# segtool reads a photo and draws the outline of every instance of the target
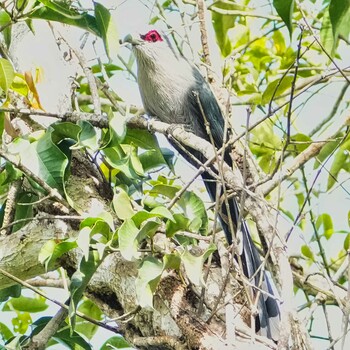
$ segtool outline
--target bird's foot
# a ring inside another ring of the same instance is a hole
[[[148,132],[151,132],[149,133],[154,134],[154,131],[152,127],[152,121],[156,119],[156,118],[150,116],[144,113],[145,114],[143,114],[139,116],[146,120],[147,124],[147,128]]]

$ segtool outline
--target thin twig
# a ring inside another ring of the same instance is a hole
[[[331,278],[330,269],[329,271],[329,266],[325,252],[324,247],[321,242],[321,238],[318,232],[318,228],[316,226],[315,217],[314,219],[313,211],[309,209],[309,213],[311,224],[313,228],[315,238],[319,249],[319,253],[322,259],[324,267],[329,277]],[[308,188],[308,184],[306,176],[304,167],[300,167],[301,171],[304,185],[305,188],[307,193],[310,193],[310,190]],[[310,208],[311,206],[311,197],[307,195],[306,200],[308,204]]]
[[[321,130],[323,126],[327,124],[330,120],[331,121],[336,114],[341,103],[348,88],[349,88],[349,84],[347,81],[343,86],[335,103],[331,111],[328,116],[309,133],[310,138],[311,137]]]
[[[341,349],[344,350],[346,335],[348,331],[348,327],[350,310],[350,284],[348,284],[347,295],[346,301],[345,302],[345,306],[343,310],[343,320],[342,324],[343,336],[341,345]],[[348,250],[347,253],[347,260],[348,264],[347,273],[347,279],[349,282],[350,278],[350,250]]]
[[[338,145],[331,153],[323,163],[317,173],[306,196],[304,201],[299,211],[297,216],[294,221],[293,225],[286,235],[286,240],[287,242],[295,226],[299,221],[302,215],[304,209],[307,203],[309,196],[310,196],[313,189],[317,180],[326,164],[336,151],[346,139],[349,133],[350,133],[350,129],[348,131],[341,140]]]
[[[343,138],[339,139],[339,136],[337,139],[337,135],[341,129],[348,126],[350,122],[350,119],[346,119],[337,131],[330,137],[323,141],[318,141],[313,143],[307,148],[299,154],[288,164],[277,173],[274,176],[274,177],[267,182],[262,187],[262,191],[265,196],[269,194],[278,184],[288,178],[297,170],[312,158],[318,155],[325,144],[337,140],[340,142],[344,139]],[[265,181],[253,185],[253,187],[263,184]]]
[[[69,310],[69,306],[57,300],[50,297],[40,290],[32,286],[28,283],[20,279],[4,270],[4,269],[0,268],[0,273],[17,283],[31,290],[37,294],[54,303],[62,308]],[[120,330],[118,328],[110,326],[102,322],[96,320],[78,311],[76,311],[76,315],[98,326],[102,327],[115,333],[120,333]]]
[[[11,183],[7,196],[6,204],[5,206],[4,213],[3,222],[0,233],[1,236],[9,235],[11,232],[10,227],[8,225],[14,220],[16,211],[16,201],[23,182],[23,178],[20,178]]]
[[[51,215],[47,216],[39,216],[28,218],[24,218],[16,220],[2,227],[2,229],[6,229],[11,227],[17,224],[19,224],[31,221],[40,220],[58,220],[77,221],[82,221],[84,218],[80,216]]]
[[[328,311],[328,309],[324,303],[323,302],[322,307],[325,318],[326,323],[328,332],[328,338],[330,343],[332,343],[334,338],[333,339],[331,325],[329,316]],[[331,350],[334,350],[334,346],[333,347],[332,345]]]
[[[73,52],[77,59],[87,79],[90,90],[94,108],[94,112],[98,115],[102,115],[101,108],[101,104],[95,77],[92,72],[90,67],[89,67],[83,54],[80,50],[76,49],[70,45],[70,43],[57,31],[59,37],[55,34],[55,30],[53,26],[48,21],[51,30],[58,43],[61,40],[65,42],[69,49]]]
[[[17,168],[22,171],[25,175],[32,179],[40,185],[50,196],[58,201],[62,204],[67,208],[69,208],[69,204],[66,201],[59,193],[57,189],[53,188],[48,185],[39,177],[26,167],[22,164],[20,162],[17,158],[11,155],[7,154],[2,150],[0,148],[0,156],[11,163]]]
[[[308,28],[312,34],[315,40],[321,49],[326,55],[328,58],[347,82],[349,85],[350,83],[350,81],[346,74],[344,74],[343,70],[340,68],[333,58],[328,52],[323,45],[315,33],[311,25],[309,24],[304,12],[298,0],[296,3],[302,16],[305,23]]]
[[[222,15],[235,16],[250,17],[259,18],[276,21],[281,22],[281,18],[277,16],[269,15],[252,11],[234,10],[223,9],[218,7],[212,6],[216,4],[212,4],[209,8],[211,11]]]
[[[202,46],[203,50],[203,53],[205,64],[207,68],[207,77],[210,84],[213,84],[215,81],[214,77],[210,69],[211,65],[210,53],[208,41],[208,40],[205,17],[206,7],[204,0],[197,0],[198,15]]]

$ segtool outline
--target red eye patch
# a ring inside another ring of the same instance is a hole
[[[150,42],[156,42],[163,41],[163,40],[160,34],[155,30],[152,30],[150,31],[144,35],[140,35],[140,38],[143,40]]]

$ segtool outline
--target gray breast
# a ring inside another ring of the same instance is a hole
[[[142,61],[138,61],[138,80],[140,92],[144,107],[147,113],[167,123],[187,124],[191,124],[191,119],[186,112],[186,97],[192,92],[188,91],[191,85],[185,75],[184,69],[188,70],[186,66],[180,65],[174,66],[168,65],[174,69],[172,72],[165,71],[162,65],[150,68],[148,65],[146,68]]]

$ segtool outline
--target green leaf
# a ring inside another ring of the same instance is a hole
[[[333,32],[332,26],[330,18],[329,11],[325,11],[324,16],[323,14],[322,24],[320,32],[320,36],[321,42],[326,52],[334,56],[334,52],[335,48],[337,42],[334,37]]]
[[[189,231],[192,232],[199,232],[201,228],[202,224],[202,220],[200,218],[196,217],[192,219],[188,227]]]
[[[108,77],[112,77],[115,73],[117,71],[124,71],[124,69],[122,67],[112,63],[101,63],[91,66],[91,69],[94,74],[101,73],[102,71],[102,66],[103,68],[107,74]],[[118,112],[115,113],[118,115]],[[101,77],[102,79],[102,74]]]
[[[343,139],[343,135],[339,133],[334,136],[334,141],[327,142],[322,148],[315,161],[313,169],[317,169],[322,163],[324,161],[330,156],[339,145],[339,140]]]
[[[111,148],[106,148],[102,151],[106,157],[106,159],[111,166],[116,169],[124,173],[128,178],[135,179],[140,179],[139,175],[134,168],[133,165],[130,154],[125,156],[122,158],[120,158],[120,154],[119,150],[115,147]],[[134,153],[133,157],[136,154]]]
[[[16,205],[16,209],[14,221],[23,219],[32,218],[33,216],[33,206],[30,204],[38,200],[38,196],[32,193],[22,193],[18,198]],[[15,232],[19,230],[26,225],[29,221],[28,222],[24,222],[20,223],[14,225],[13,228],[12,232]]]
[[[327,191],[331,189],[336,182],[339,174],[342,169],[347,170],[346,166],[349,159],[349,152],[341,147],[340,147],[336,153],[335,153],[333,162],[330,169],[329,174],[327,185]]]
[[[79,149],[87,147],[88,148],[95,152],[98,150],[99,146],[99,140],[97,136],[95,128],[88,122],[83,120],[79,120],[77,124],[81,129],[77,136],[78,136],[78,141],[75,145],[70,148],[73,149]]]
[[[109,125],[110,129],[109,130],[113,135],[117,141],[119,143],[118,144],[123,142],[125,138],[127,131],[126,125],[127,119],[119,113],[115,112],[112,112],[111,116],[109,119]],[[113,144],[109,144],[109,146],[113,146]]]
[[[348,233],[345,238],[344,241],[343,246],[346,251],[348,251],[350,247],[350,233]]]
[[[8,341],[10,339],[14,336],[10,329],[4,324],[5,323],[0,322],[0,334],[2,338],[4,341]],[[5,350],[6,350],[6,348],[2,348]]]
[[[92,350],[92,347],[81,335],[74,331],[75,332],[70,332],[70,330],[66,327],[56,332],[56,333],[53,338],[56,339],[60,343],[66,344],[69,349],[77,349]],[[89,324],[88,327],[86,328],[89,328]]]
[[[174,159],[175,153],[171,150],[167,148],[160,148],[160,150],[165,161],[170,170],[172,170],[174,173]],[[142,160],[142,157],[139,158]],[[147,165],[146,166],[147,168]]]
[[[8,90],[10,87],[15,76],[15,72],[11,62],[3,58],[0,58],[0,87],[5,93],[7,95]]]
[[[97,250],[99,254],[101,259],[102,259],[105,253],[105,248],[106,250],[107,246],[113,237],[114,235],[112,231],[110,229],[107,223],[103,221],[98,221],[96,223],[91,231],[90,235],[90,239],[91,243],[90,244],[92,248]]]
[[[119,229],[118,234],[119,248],[122,256],[128,261],[132,261],[139,258],[141,254],[138,250],[139,240],[138,242],[139,229],[135,225],[134,221],[131,219],[126,219],[123,223]]]
[[[77,242],[73,239],[58,243],[56,243],[55,240],[50,240],[46,242],[42,248],[39,253],[38,259],[40,263],[45,264],[45,267],[47,271],[50,267],[54,265],[57,259],[67,252],[77,247]]]
[[[103,315],[101,311],[97,305],[89,299],[85,299],[78,307],[78,311],[90,317],[95,320],[101,320]],[[86,322],[86,320],[79,317],[77,317],[75,330],[79,333],[84,335],[85,336],[89,339],[91,339],[95,333],[96,333],[99,328],[98,326],[89,322]]]
[[[62,193],[64,193],[64,180],[65,170],[69,162],[66,156],[51,140],[51,132],[48,131],[45,135],[36,142],[31,143],[27,149],[21,149],[21,163],[50,186],[58,190]]]
[[[46,303],[46,299],[42,296],[38,296],[34,298],[24,297],[25,296],[21,296],[17,298],[11,298],[4,306],[2,310],[5,311],[10,311],[15,310],[21,312],[28,312],[32,313],[45,311],[48,307]]]
[[[16,333],[17,332],[23,334],[26,332],[29,326],[32,322],[31,314],[28,312],[18,312],[16,317],[12,319],[12,323],[14,327],[13,327]],[[13,348],[16,349],[17,349],[17,347]]]
[[[6,47],[9,48],[11,43],[11,24],[10,26],[9,23],[11,23],[11,19],[10,15],[6,12],[4,11],[0,11],[0,28],[4,28],[2,31],[3,36],[5,41]],[[9,26],[5,28],[6,25],[9,25]]]
[[[138,276],[135,282],[137,299],[140,306],[143,307],[153,307],[153,295],[157,287],[160,280],[163,269],[163,264],[154,257],[146,257],[143,261],[138,271]]]
[[[0,136],[2,136],[4,131],[5,123],[5,119],[8,119],[5,113],[6,112],[0,112]],[[2,140],[1,139],[0,144],[2,144]],[[0,88],[0,92],[1,94],[1,90]]]
[[[21,285],[17,284],[11,286],[6,288],[0,289],[0,302],[2,302],[6,301],[9,297],[18,298],[21,294],[21,289],[22,291]]]
[[[131,218],[135,213],[135,212],[132,207],[130,198],[126,192],[121,188],[117,186],[116,191],[116,192],[113,197],[113,207],[115,211],[115,212],[119,219],[123,220]]]
[[[329,15],[333,30],[334,39],[337,40],[340,35],[347,39],[349,35],[350,27],[349,28],[350,12],[350,0],[331,0],[329,7]]]
[[[316,227],[318,231],[322,225],[324,230],[323,233],[323,234],[328,241],[334,233],[334,229],[332,219],[330,215],[326,213],[319,215],[316,222]]]
[[[159,194],[164,196],[170,199],[172,199],[180,189],[180,187],[175,185],[172,186],[170,185],[157,184],[150,190],[149,194],[151,195],[155,195]]]
[[[104,211],[103,211],[97,215],[98,218],[103,221],[107,224],[108,224],[109,228],[114,231],[115,230],[114,219],[110,212]]]
[[[56,144],[65,139],[71,139],[77,141],[78,141],[78,136],[81,131],[81,127],[74,123],[68,122],[58,122],[53,124],[49,127],[53,130],[52,133],[52,141]]]
[[[77,238],[76,243],[77,241],[77,246],[82,250],[85,260],[88,260],[89,256],[90,248],[90,238],[91,228],[87,227],[83,227],[80,231]]]
[[[158,215],[154,215],[147,211],[143,210],[139,210],[133,215],[132,219],[136,227],[141,227],[140,226],[142,223],[150,218],[157,216]]]
[[[294,78],[293,76],[284,76],[281,80],[281,78],[275,80],[268,84],[268,85],[263,94],[261,103],[264,105],[270,103],[270,101],[278,97],[284,93],[287,90],[291,88],[291,85]]]
[[[16,73],[15,72],[15,76],[13,80],[11,85],[11,89],[23,96],[27,97],[29,92],[29,88],[27,83],[26,82],[23,75]]]
[[[203,278],[203,265],[206,259],[216,250],[216,246],[214,244],[210,244],[208,248],[202,255],[198,256],[193,255],[185,248],[184,252],[181,255],[181,260],[185,267],[186,273],[188,277],[192,283],[198,286],[204,287],[205,285]]]
[[[252,130],[252,136],[253,134],[252,142],[253,142],[252,146],[252,150],[254,154],[258,157],[265,156],[269,156],[270,158],[276,154],[278,150],[282,149],[282,142],[280,137],[275,134],[273,127],[273,123],[262,123],[257,127]]]
[[[16,9],[21,12],[26,7],[28,0],[17,0],[15,6],[16,4]]]
[[[241,6],[230,2],[220,1],[216,1],[209,8],[209,10],[213,10],[212,13],[212,17],[213,27],[215,31],[216,40],[223,56],[226,57],[232,52],[233,46],[229,35],[229,30],[235,27],[236,23],[237,15],[226,15],[213,11],[217,8],[223,10],[232,10],[237,11],[245,9]]]
[[[132,144],[136,145],[136,146],[146,150],[153,150],[159,148],[159,145],[156,136],[147,131],[148,130],[134,129],[128,128],[125,136],[124,143],[128,144]]]
[[[175,220],[172,214],[167,208],[163,206],[158,206],[160,207],[156,207],[151,210],[151,214],[152,214],[161,218],[166,218],[174,222],[175,222]]]
[[[179,270],[181,263],[181,259],[179,255],[177,254],[165,254],[163,257],[163,270],[168,269]]]
[[[167,218],[174,221],[175,223],[175,220],[172,215],[166,208],[162,207],[156,207],[157,210],[149,212],[145,211],[146,210],[141,210],[135,213],[132,217],[132,219],[137,227],[139,227],[146,221],[150,219],[155,217],[162,218]]]
[[[71,280],[70,288],[71,296],[69,307],[69,324],[71,327],[71,333],[72,335],[75,328],[76,316],[76,312],[78,304],[82,297],[87,285],[96,271],[102,260],[99,257],[98,252],[94,251],[90,251],[88,259],[82,258],[79,267],[77,271],[72,275]]]
[[[91,346],[81,335],[76,332],[70,333],[70,329],[66,325],[64,322],[61,329],[56,332],[52,337],[47,345],[48,349],[52,345],[61,344],[61,347],[65,345],[70,349],[74,349],[79,350],[83,349],[88,350],[92,350]],[[33,330],[30,336],[33,336],[40,333],[49,322],[51,321],[52,317],[42,317],[36,321],[32,325]],[[90,324],[85,321],[85,326],[88,330]]]
[[[146,224],[142,227],[140,231],[139,232],[138,239],[140,242],[143,238],[148,237],[152,238],[157,231],[161,223],[159,219],[154,219],[146,222]]]
[[[277,12],[284,22],[289,30],[290,35],[291,37],[293,29],[292,26],[292,19],[294,7],[294,0],[273,0],[273,4]]]
[[[119,36],[115,25],[112,18],[109,10],[100,3],[94,2],[94,8],[96,20],[97,25],[102,38],[104,43],[105,49],[107,55],[110,60],[117,57],[117,53],[119,49]]]
[[[287,146],[288,151],[294,152],[297,154],[301,153],[303,151],[307,148],[308,148],[311,143],[312,143],[312,139],[307,135],[300,133],[298,133],[291,136],[292,145],[291,143],[288,147]]]
[[[165,165],[168,165],[168,163],[164,157],[162,152],[157,149],[153,149],[155,150],[149,150],[139,155],[139,158],[143,168],[146,172]]]
[[[88,31],[95,35],[100,36],[99,28],[98,28],[95,17],[92,16],[86,13],[81,14],[79,18],[71,18],[56,11],[48,7],[41,7],[28,15],[29,18],[34,19],[38,19],[50,21],[54,21],[59,22],[64,24],[78,27]]]
[[[109,338],[102,346],[100,349],[101,350],[108,350],[119,349],[126,350],[133,349],[122,336],[116,336]]]
[[[80,19],[82,18],[82,14],[81,14],[72,8],[69,3],[63,1],[47,0],[37,0],[40,2],[48,8],[68,18],[73,19]]]
[[[130,163],[132,166],[132,167],[137,174],[138,175],[143,177],[144,175],[144,171],[138,155],[138,151],[136,147],[131,147],[129,154]]]
[[[305,193],[301,190],[300,185],[301,184],[297,181],[294,181],[293,184],[294,188],[295,186],[295,191],[294,191],[297,201],[299,210],[300,209],[301,209],[305,201]],[[291,216],[291,220],[295,221],[294,220],[294,216]]]
[[[168,221],[166,224],[166,236],[169,237],[173,237],[176,232],[181,231],[186,231],[190,222],[191,221],[182,214],[175,214],[173,215],[174,221]]]
[[[185,192],[177,203],[184,211],[185,215],[190,221],[189,230],[192,232],[199,233],[206,236],[208,229],[208,218],[207,211],[202,200],[193,192]]]
[[[313,253],[310,248],[309,246],[305,245],[304,244],[301,248],[301,252],[304,256],[313,261],[315,261]]]
[[[13,164],[7,161],[5,165],[6,177],[1,184],[1,185],[5,185],[11,183],[16,180],[20,178],[23,174],[23,173],[13,166]]]
[[[275,30],[273,33],[272,37],[274,44],[274,50],[275,50],[277,55],[282,57],[286,55],[287,48],[286,45],[284,36],[280,30]]]

